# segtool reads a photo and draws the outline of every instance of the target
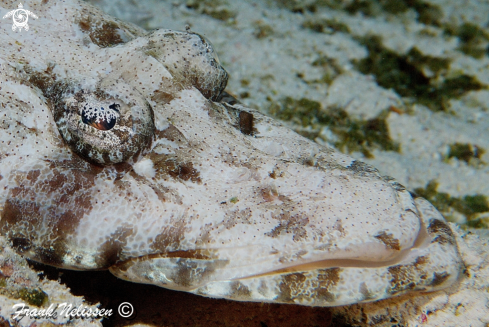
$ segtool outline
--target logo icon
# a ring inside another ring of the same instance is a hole
[[[132,316],[134,312],[134,309],[131,303],[127,302],[124,302],[119,305],[118,310],[119,315],[124,318],[128,318]]]
[[[11,16],[13,17],[13,21],[12,30],[16,31],[17,28],[21,31],[23,27],[27,32],[29,30],[28,21],[29,15],[33,18],[37,19],[38,17],[30,11],[23,9],[23,7],[22,3],[19,3],[18,8],[7,13],[7,14],[3,16],[3,18],[7,18]]]

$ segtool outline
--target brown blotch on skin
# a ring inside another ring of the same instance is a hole
[[[282,280],[279,285],[280,293],[276,300],[280,302],[290,303],[294,303],[294,300],[300,300],[312,297],[324,302],[334,302],[337,298],[331,290],[331,288],[337,284],[340,280],[341,268],[331,268],[327,269],[318,269],[318,275],[314,278],[303,273],[295,273],[284,275],[282,276]],[[307,289],[310,289],[315,293],[305,292],[303,291]]]
[[[274,169],[272,172],[269,172],[269,177],[273,178],[274,179],[278,178],[279,177],[283,177],[284,175],[284,173],[282,172],[276,172],[278,171]]]
[[[179,129],[174,126],[174,125],[170,124],[166,129],[162,131],[158,130],[155,131],[155,134],[159,140],[163,138],[176,143],[180,145],[187,143],[187,139],[185,137],[180,131]]]
[[[186,227],[184,222],[175,222],[171,225],[165,226],[161,232],[156,236],[150,247],[152,250],[157,251],[161,253],[165,253],[178,250],[179,249],[180,243],[184,238],[185,236]]]
[[[96,251],[101,254],[94,259],[96,263],[98,268],[107,268],[111,266],[120,260],[121,253],[123,248],[127,243],[127,239],[134,234],[134,229],[132,228],[120,226],[109,237]]]
[[[343,227],[341,219],[337,219],[334,225],[333,226],[334,230],[337,230],[340,234],[341,237],[344,237],[345,235],[345,228]]]
[[[431,219],[429,223],[428,230],[428,231],[432,236],[435,235],[437,236],[432,240],[432,243],[437,242],[441,244],[445,244],[447,243],[454,246],[455,242],[453,233],[448,225],[444,221],[437,219]]]
[[[451,275],[446,272],[438,273],[435,272],[433,275],[433,279],[431,283],[429,285],[434,287],[443,284],[450,276]]]
[[[247,300],[251,299],[251,292],[249,288],[238,281],[235,281],[230,284],[231,291],[228,296],[232,299]]]
[[[49,99],[48,94],[51,87],[55,84],[56,78],[53,72],[55,65],[49,64],[47,68],[43,72],[33,71],[32,68],[26,65],[24,68],[25,71],[28,75],[28,84],[36,87],[42,91],[44,95]]]
[[[291,233],[293,234],[293,241],[301,241],[307,237],[307,232],[305,228],[309,222],[309,218],[296,215],[290,216],[290,214],[286,212],[287,213],[282,213],[277,217],[273,217],[280,220],[280,223],[273,229],[269,232],[265,233],[265,235],[274,238],[278,237],[282,233],[284,232],[288,234]]]
[[[408,267],[401,265],[390,267],[389,266],[388,270],[392,277],[391,282],[391,288],[390,293],[393,294],[406,291],[408,290],[412,290],[416,287],[416,283],[413,282],[413,275],[410,267]]]
[[[135,172],[132,170],[128,172],[130,176],[140,183],[149,186],[154,192],[158,198],[159,202],[166,202],[168,199],[167,194],[171,193],[170,189],[160,185],[152,183],[149,183],[147,179],[146,178],[139,175]],[[115,184],[120,185],[119,178],[117,178]],[[173,197],[174,201],[177,198]]]
[[[194,168],[192,162],[185,162],[179,163],[176,158],[172,158],[167,155],[163,154],[155,154],[150,154],[150,158],[152,161],[158,178],[165,177],[161,175],[167,175],[173,178],[178,179],[185,181],[191,181],[195,183],[201,183],[200,172]]]
[[[175,178],[177,178],[181,179],[185,181],[191,180],[192,182],[196,182],[200,183],[201,182],[200,175],[199,171],[196,170],[191,162],[186,162],[188,163],[183,163],[174,167],[175,168],[169,171],[168,170],[169,175]]]
[[[252,215],[252,211],[250,208],[246,208],[246,209],[230,211],[226,211],[225,216],[223,222],[224,227],[228,228],[229,229],[234,227],[237,225],[248,225],[253,224],[253,220],[251,219]]]
[[[279,285],[280,293],[276,299],[279,302],[289,303],[293,303],[296,296],[299,292],[307,278],[303,273],[293,273],[282,276],[282,280]]]
[[[33,182],[37,181],[37,177],[38,178],[40,174],[40,170],[32,170],[34,171],[29,171],[26,177],[26,179]]]
[[[306,158],[302,160],[302,164],[306,166],[313,167],[315,167],[315,160],[312,158]]]
[[[276,189],[271,187],[268,187],[261,189],[259,192],[263,199],[267,202],[271,202],[279,199],[279,195]]]
[[[91,17],[85,17],[77,22],[82,31],[88,34],[92,42],[102,48],[113,46],[118,44],[125,43],[121,37],[121,33],[125,33],[116,22],[104,22],[100,27],[100,22],[96,21],[93,21]]]
[[[414,265],[415,267],[419,269],[419,266],[421,266],[427,263],[428,261],[426,256],[420,256],[418,257],[417,257],[415,262]]]
[[[151,101],[152,100],[160,104],[166,104],[170,102],[174,99],[174,95],[173,94],[158,90],[156,90],[151,97]]]
[[[0,230],[12,243],[13,248],[20,253],[28,255],[27,256],[47,264],[57,266],[61,266],[63,262],[62,259],[66,252],[65,243],[52,236],[46,237],[41,240],[42,244],[33,244],[32,240],[37,239],[37,235],[31,235],[36,233],[39,224],[43,219],[40,213],[40,207],[34,203],[30,202],[22,202],[15,199],[7,199],[2,214],[0,221]],[[29,226],[33,226],[27,231],[23,221],[27,221]]]
[[[66,252],[66,239],[74,232],[85,213],[92,210],[90,189],[94,184],[95,176],[92,172],[81,169],[71,169],[59,166],[54,162],[44,171],[32,171],[25,173],[19,173],[13,178],[19,183],[17,187],[10,189],[4,209],[1,214],[0,228],[5,236],[11,240],[23,238],[31,242],[31,247],[27,256],[50,265],[61,266],[63,257]],[[47,198],[53,204],[44,204]]]
[[[336,298],[336,296],[331,292],[324,288],[321,288],[317,290],[316,295],[317,298],[322,300],[326,302],[334,302]]]
[[[245,134],[246,135],[251,135],[253,134],[254,124],[254,119],[253,114],[250,113],[245,111],[240,111],[239,114],[239,126],[241,133]]]
[[[131,164],[130,164],[126,162],[123,162],[112,165],[117,173],[117,175],[115,179],[118,180],[124,177],[128,172],[132,171],[133,168],[132,168]]]
[[[392,249],[398,251],[400,250],[400,245],[399,240],[394,238],[392,234],[388,234],[384,231],[383,231],[373,237],[379,240],[386,245],[387,248]]]
[[[82,31],[86,32],[90,31],[91,25],[90,27],[89,20],[83,20],[85,21],[80,21],[78,24]]]
[[[331,302],[335,301],[336,297],[330,290],[330,288],[337,284],[340,280],[340,276],[341,268],[332,268],[328,269],[324,269],[318,270],[318,277],[317,275],[318,286],[316,289],[316,297],[326,302]]]

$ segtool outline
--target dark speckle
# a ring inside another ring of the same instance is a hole
[[[252,135],[253,131],[254,122],[253,119],[253,114],[250,113],[245,111],[240,111],[239,114],[239,124],[240,130],[243,134],[248,135]]]
[[[442,244],[446,243],[450,244],[454,244],[454,236],[450,228],[444,221],[436,219],[431,219],[428,228],[429,233],[432,234],[436,235],[435,239],[431,242],[437,242]]]
[[[188,163],[183,163],[178,165],[173,169],[168,172],[170,176],[181,179],[187,181],[189,180],[193,182],[201,182],[199,170],[198,172],[189,161]]]
[[[29,239],[21,237],[13,237],[12,239],[11,237],[12,246],[17,252],[22,253],[30,249],[32,245]]]
[[[363,177],[380,177],[379,173],[377,169],[361,161],[355,160],[347,168],[355,173],[355,175]]]
[[[433,279],[431,283],[429,284],[432,286],[437,286],[443,284],[450,276],[449,274],[445,272],[439,273],[434,272]]]

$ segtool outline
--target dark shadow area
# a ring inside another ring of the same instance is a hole
[[[332,317],[329,308],[319,308],[290,305],[270,304],[247,302],[239,302],[217,299],[212,299],[181,292],[173,291],[150,285],[131,283],[117,278],[107,271],[74,271],[61,269],[29,261],[30,266],[42,272],[41,277],[60,281],[68,286],[74,295],[82,296],[91,303],[100,303],[99,308],[112,309],[113,315],[108,319],[103,319],[103,325],[108,327],[125,326],[139,323],[157,326],[229,326],[284,327],[293,326],[348,327]],[[118,306],[123,302],[130,302],[136,311],[129,319],[122,318],[117,312]]]

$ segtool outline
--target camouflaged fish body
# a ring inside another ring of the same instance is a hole
[[[197,34],[165,30],[149,33],[115,20],[84,3],[28,1],[23,5],[40,17],[27,33],[15,33],[2,21],[0,57],[1,140],[0,147],[0,230],[17,250],[33,260],[71,269],[108,269],[120,278],[208,296],[247,301],[279,302],[321,306],[329,306],[376,300],[412,291],[430,291],[447,287],[459,278],[462,266],[452,232],[440,214],[423,198],[415,198],[393,179],[381,176],[375,168],[299,136],[272,119],[223,97],[227,76],[209,43]],[[13,2],[2,1],[0,14],[15,7]]]

